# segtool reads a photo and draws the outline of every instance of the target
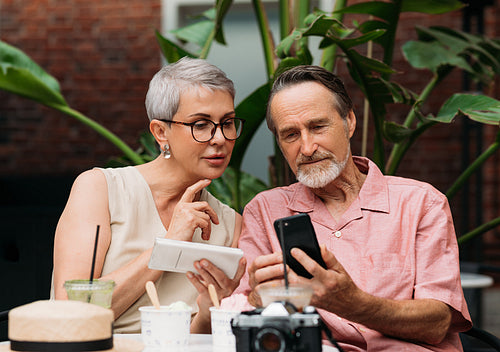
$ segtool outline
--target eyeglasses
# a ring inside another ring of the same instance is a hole
[[[190,126],[192,135],[195,141],[202,143],[210,141],[214,136],[218,127],[220,126],[222,133],[226,140],[236,140],[241,134],[243,125],[245,120],[238,118],[229,118],[220,123],[216,123],[207,119],[201,119],[190,123],[172,120],[158,119],[159,120],[168,123],[172,123],[181,125]]]

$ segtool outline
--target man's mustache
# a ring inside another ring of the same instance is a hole
[[[314,162],[325,159],[331,159],[335,161],[335,157],[332,153],[328,152],[319,152],[315,151],[312,155],[308,156],[301,154],[297,157],[296,162],[297,165],[301,165],[301,164]]]

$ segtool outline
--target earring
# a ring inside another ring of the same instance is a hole
[[[165,159],[169,159],[171,156],[170,148],[168,144],[165,144],[163,150],[163,156]]]

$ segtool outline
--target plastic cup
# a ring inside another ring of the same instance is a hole
[[[162,306],[158,309],[153,306],[145,306],[139,308],[141,315],[141,333],[142,339],[147,351],[184,351],[189,343],[191,315],[192,308],[180,310],[172,310],[170,307]]]
[[[222,309],[218,309],[215,307],[210,307],[211,317],[212,343],[215,351],[236,351],[235,337],[232,331],[231,324],[231,319],[240,313],[239,311],[235,311]]]
[[[89,280],[67,280],[64,285],[69,300],[73,300],[91,303],[107,308],[111,308],[112,299],[112,295],[115,284],[114,280],[93,280],[92,282]]]
[[[261,298],[263,306],[266,307],[271,303],[277,301],[285,301],[291,303],[296,307],[298,311],[302,311],[303,307],[309,305],[313,292],[312,287],[308,285],[296,284],[290,284],[288,288],[283,285],[279,285],[267,284],[259,287],[257,291]]]

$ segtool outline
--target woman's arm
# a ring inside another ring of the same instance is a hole
[[[151,249],[144,252],[123,267],[101,278],[105,257],[111,241],[110,217],[108,203],[107,183],[104,174],[98,170],[90,170],[81,174],[75,181],[65,208],[59,220],[56,230],[54,248],[54,286],[56,299],[67,299],[63,285],[66,280],[73,279],[90,279],[90,273],[97,225],[100,225],[99,239],[94,272],[94,278],[111,279],[115,281],[116,285],[113,292],[112,307],[116,318],[129,308],[145,291],[145,284],[148,280],[155,281],[161,276],[161,271],[151,270],[147,266],[151,252]]]

